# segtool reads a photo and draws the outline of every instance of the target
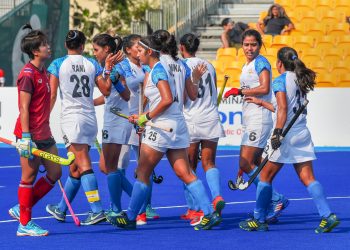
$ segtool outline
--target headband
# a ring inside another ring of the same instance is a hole
[[[138,42],[138,43],[143,46],[143,47],[151,50],[155,52],[160,53],[160,51],[152,48],[145,44],[141,41]]]

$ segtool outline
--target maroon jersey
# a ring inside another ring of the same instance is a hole
[[[49,124],[50,110],[50,92],[49,80],[47,72],[45,68],[41,71],[32,64],[28,62],[23,68],[20,73],[18,77],[17,83],[18,93],[18,106],[20,103],[20,91],[24,91],[31,94],[31,99],[29,107],[29,131],[32,135],[32,140],[46,140],[52,136]],[[15,128],[14,133],[18,138],[22,138],[22,128],[21,126],[20,115],[17,120]]]

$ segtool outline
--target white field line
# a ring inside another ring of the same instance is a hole
[[[156,209],[165,209],[184,208],[188,206],[186,205],[176,205],[174,206],[155,207],[153,208]],[[248,201],[230,202],[226,202],[226,205],[235,205],[244,204],[255,203],[255,201],[253,199],[252,201]],[[308,201],[313,199],[308,197],[306,198],[294,198],[288,199],[291,201]],[[327,199],[350,199],[350,196],[336,196],[334,197],[327,197]],[[54,217],[50,216],[45,216],[41,217],[36,217],[31,219],[37,220],[50,219],[54,219]],[[16,222],[18,221],[13,219],[11,220],[6,220],[0,221],[0,223],[5,223]],[[78,214],[75,214],[78,216],[83,215],[87,215],[87,213],[82,213]],[[67,217],[71,217],[71,215],[67,215]]]

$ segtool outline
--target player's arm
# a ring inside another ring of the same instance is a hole
[[[242,95],[251,96],[259,96],[268,94],[270,90],[270,71],[266,69],[265,69],[260,73],[259,78],[260,85],[254,88],[248,89],[241,89]]]
[[[103,95],[100,96],[94,99],[94,106],[97,106],[105,104],[105,100]]]
[[[149,116],[151,119],[157,117],[170,107],[173,102],[173,98],[170,87],[169,82],[165,80],[161,80],[157,83],[157,87],[159,91],[161,98],[160,102],[159,103],[153,110],[149,112]]]
[[[32,94],[28,92],[24,91],[20,91],[20,99],[19,106],[20,118],[22,130],[22,132],[30,132],[29,129],[29,117],[30,119],[29,111],[29,107],[31,100]]]
[[[104,96],[108,96],[110,95],[112,83],[110,79],[110,75],[113,67],[118,60],[120,60],[120,53],[119,52],[113,55],[111,52],[107,57],[105,61],[105,68],[103,74],[102,73],[97,76],[95,80],[96,85]]]
[[[286,94],[285,92],[280,91],[276,93],[277,108],[276,113],[277,113],[276,124],[275,128],[280,128],[281,130],[284,126],[287,119],[287,111],[288,107],[287,103]]]
[[[256,27],[260,34],[261,32],[262,36],[264,33],[264,29],[263,31],[264,27],[264,24],[262,20],[259,20],[256,25]]]
[[[224,31],[221,35],[222,47],[225,48],[229,48],[229,42],[227,37],[227,33],[225,32]]]
[[[57,92],[59,83],[59,79],[55,76],[52,74],[50,74],[50,77],[49,82],[51,91],[50,102],[50,111],[51,113],[53,109],[56,101],[57,99]]]
[[[125,78],[121,77],[120,79],[121,83],[124,87],[124,89],[121,93],[120,91],[119,93],[123,100],[128,101],[130,100],[130,91],[126,83],[126,82]]]
[[[272,112],[275,112],[275,109],[272,103],[264,101],[263,100],[256,97],[251,96],[247,96],[243,99],[249,103],[254,103],[267,109]]]
[[[192,101],[196,100],[198,93],[198,87],[200,80],[203,75],[207,70],[207,68],[205,64],[203,63],[201,63],[197,65],[196,66],[192,71],[192,77],[191,77],[186,73],[185,90],[186,88],[187,95]],[[188,66],[184,63],[187,72],[188,69],[190,74],[191,71]]]

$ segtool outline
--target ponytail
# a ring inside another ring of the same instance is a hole
[[[168,31],[164,30],[157,30],[152,34],[157,42],[161,42],[162,43],[162,47],[161,51],[162,53],[171,55],[174,60],[178,60],[178,56],[177,58],[178,53],[178,49],[176,41],[175,36],[170,34]]]

